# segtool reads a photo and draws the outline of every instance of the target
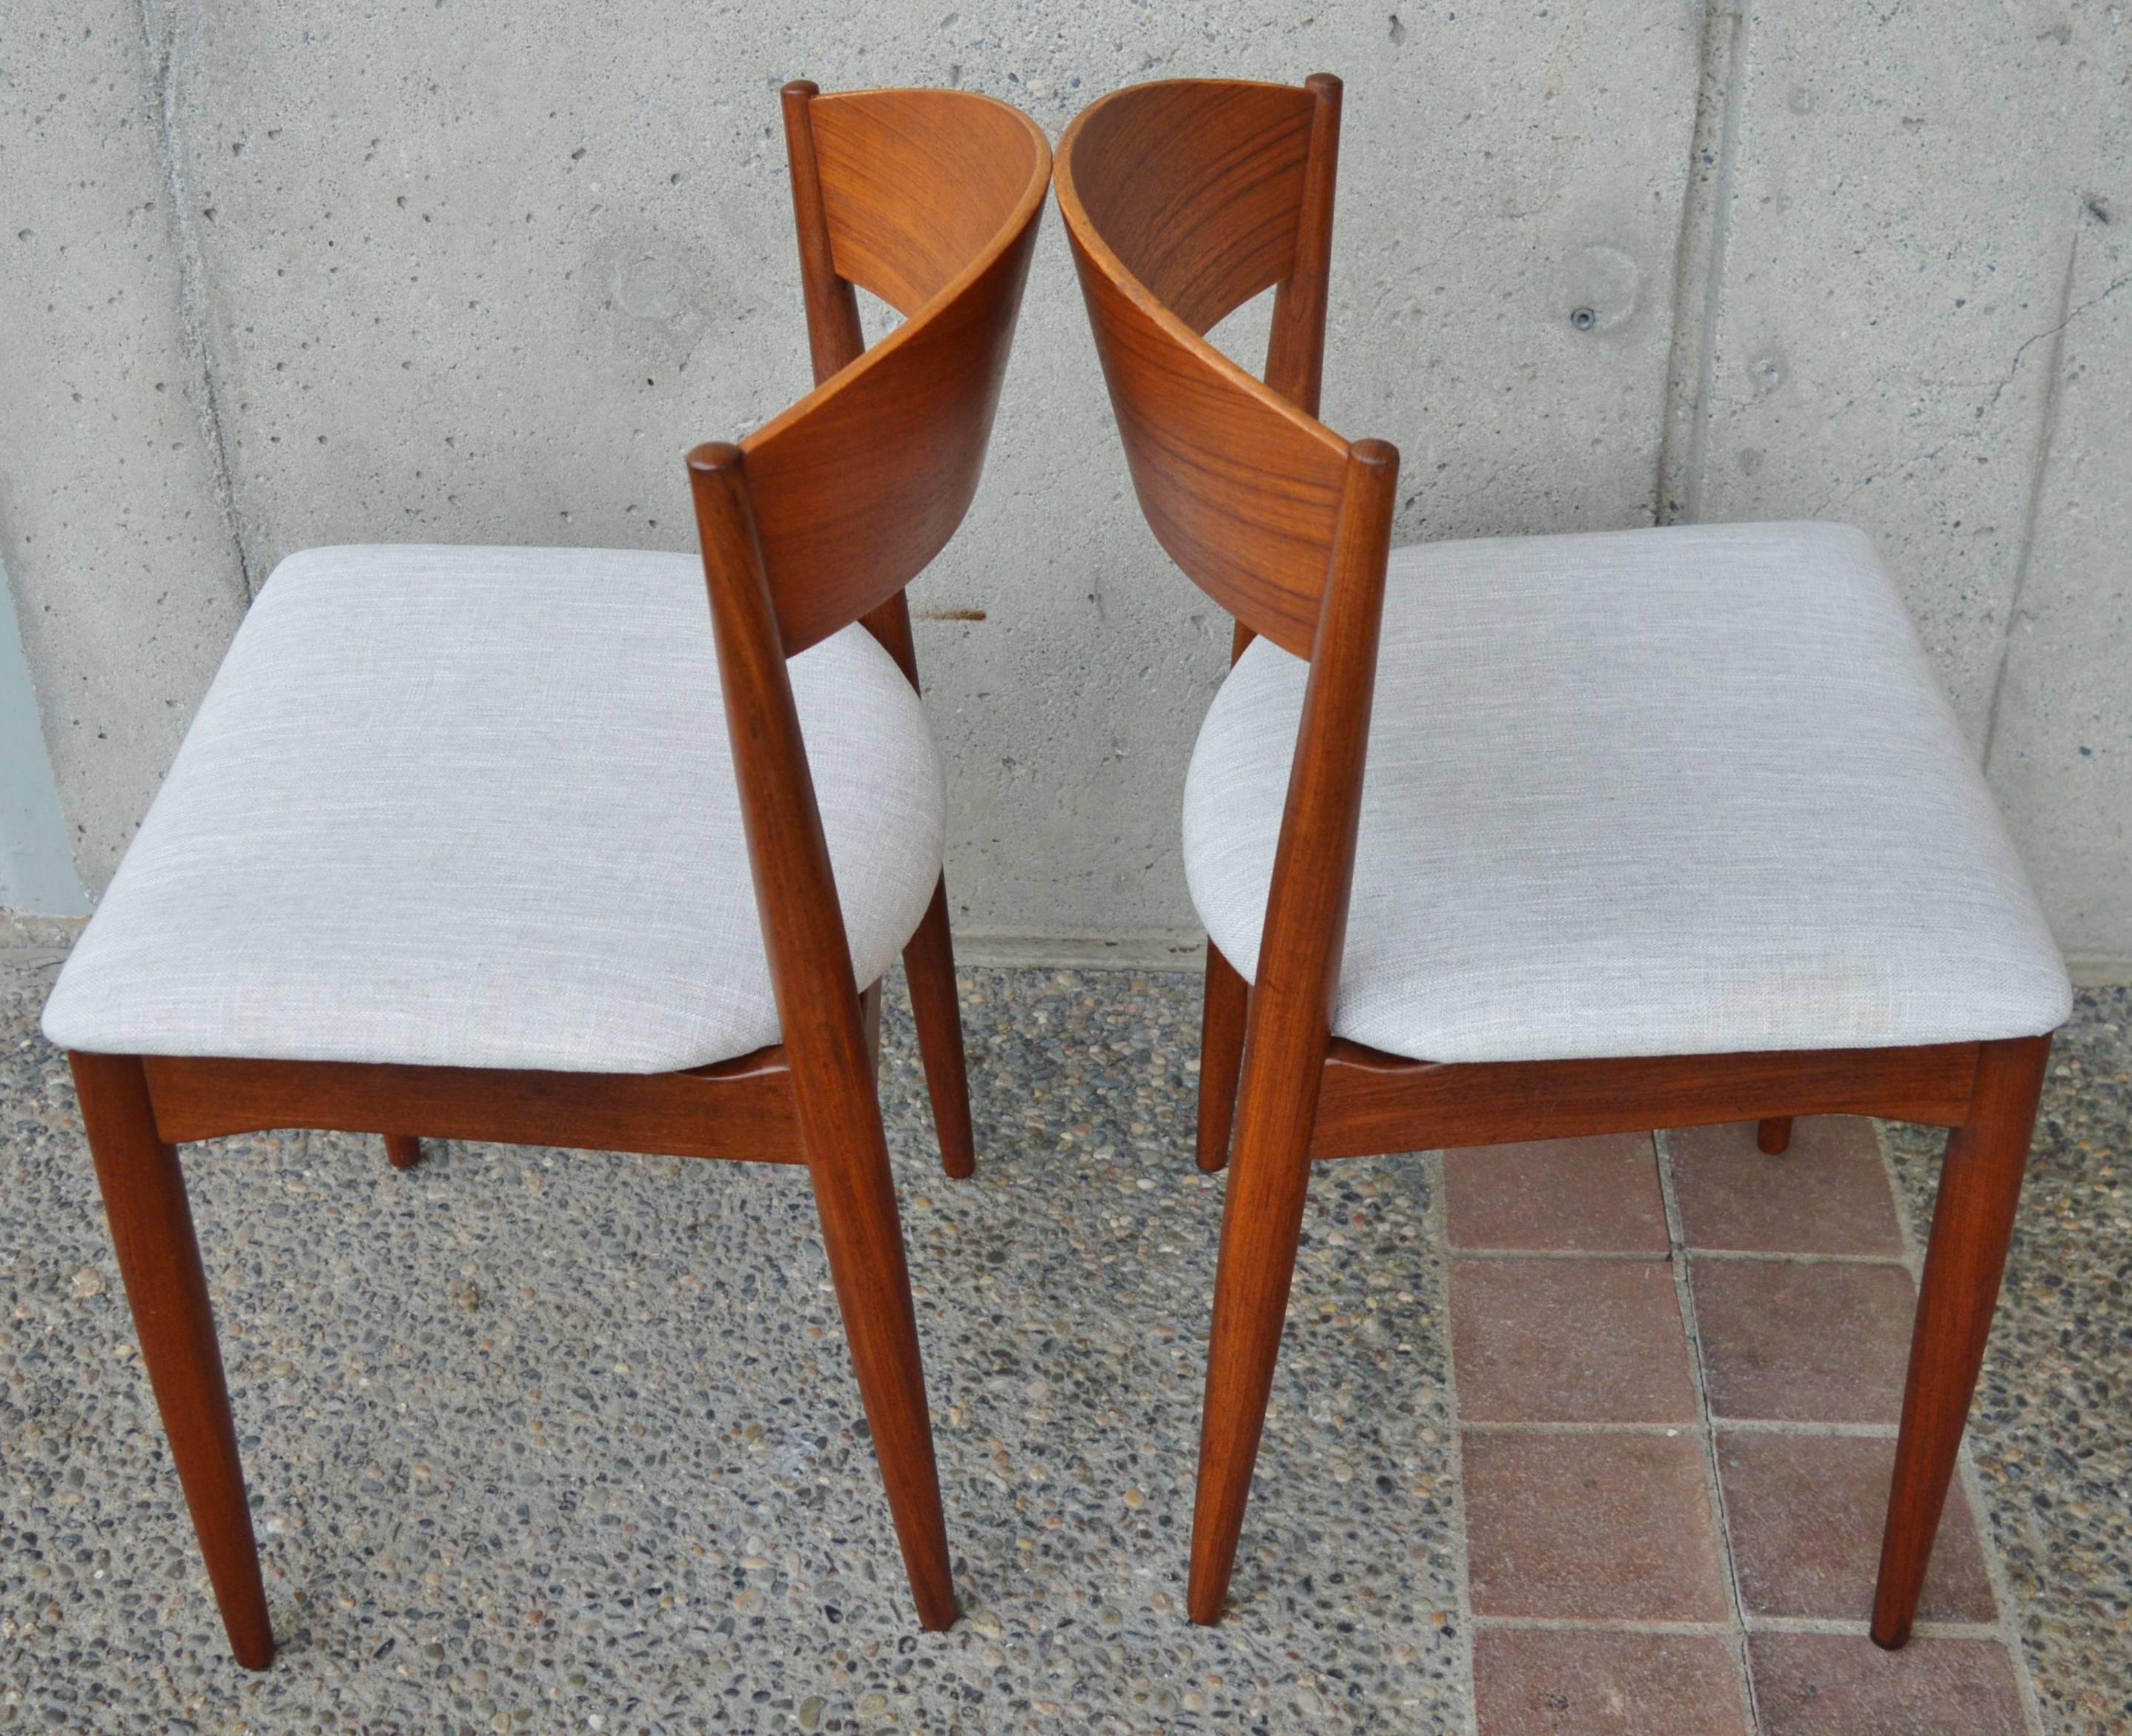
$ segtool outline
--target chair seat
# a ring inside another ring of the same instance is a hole
[[[60,1045],[94,1051],[644,1073],[709,1064],[778,1041],[779,1029],[746,851],[701,564],[694,555],[579,549],[365,545],[312,549],[283,561],[247,616],[150,813],[48,1002],[43,1029]],[[941,870],[944,804],[940,762],[917,696],[886,654],[856,625],[792,659],[789,669],[860,985],[878,978],[920,923]]]
[[[1894,588],[1864,535],[1841,525],[1779,523],[1436,544],[1395,551],[1390,567],[1349,923],[1332,1028],[1337,1034],[1400,1057],[1485,1062],[1925,1044],[2039,1034],[2062,1024],[2072,1005],[2068,977],[1975,760]],[[1254,974],[1308,665],[1261,639],[1235,665],[1206,717],[1186,783],[1184,853],[1191,894],[1213,942],[1247,979]]]

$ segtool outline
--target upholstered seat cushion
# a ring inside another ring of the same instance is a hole
[[[45,1009],[45,1033],[65,1047],[113,1052],[638,1072],[691,1067],[775,1043],[780,1032],[750,876],[700,563],[694,556],[579,549],[374,546],[315,549],[283,561],[248,613],[160,793]],[[944,824],[942,771],[919,699],[886,655],[857,626],[792,659],[789,669],[860,985],[876,979],[917,926],[939,875]]]
[[[1836,525],[1780,523],[1458,542],[1400,549],[1390,563],[1336,1033],[1403,1057],[1471,1062],[1933,1043],[2042,1033],[2068,1016],[2071,989],[2060,957],[1971,754],[1894,588],[1862,534]],[[1206,717],[1186,784],[1184,853],[1192,895],[1214,943],[1246,977],[1253,976],[1308,666],[1261,639],[1237,662]]]

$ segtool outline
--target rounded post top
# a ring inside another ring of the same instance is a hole
[[[810,79],[800,79],[789,81],[780,87],[780,96],[787,99],[811,99],[819,95],[819,86]]]
[[[686,454],[686,464],[690,472],[708,475],[737,470],[743,463],[741,447],[730,442],[715,441],[701,444]]]
[[[1310,74],[1304,81],[1305,87],[1322,99],[1339,98],[1343,89],[1342,80],[1337,75],[1325,71]]]

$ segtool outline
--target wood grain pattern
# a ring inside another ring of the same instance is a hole
[[[1061,165],[1070,155],[1075,171],[1059,175],[1061,194],[1076,202],[1068,224],[1092,231],[1122,272],[1132,278],[1164,312],[1194,334],[1203,334],[1236,308],[1289,276],[1296,261],[1307,157],[1318,112],[1313,92],[1293,86],[1214,79],[1180,79],[1121,89],[1083,111],[1060,142]],[[1144,161],[1160,165],[1157,175],[1136,173]]]
[[[951,1178],[967,1178],[975,1173],[975,1149],[944,870],[920,924],[904,949],[906,980],[943,1166]],[[865,347],[852,283],[836,271],[837,253],[814,128],[818,88],[806,80],[784,86],[782,95],[814,371],[819,386],[858,359]],[[921,688],[905,592],[900,588],[860,619],[900,667],[915,692]]]
[[[952,1625],[956,1609],[905,1253],[866,1034],[851,993],[852,963],[785,667],[788,656],[863,616],[915,680],[905,615],[880,611],[944,544],[968,508],[988,438],[1050,164],[1043,133],[1016,110],[964,93],[868,93],[843,98],[788,95],[788,117],[811,137],[834,271],[907,311],[906,323],[742,444],[707,444],[688,459],[749,856],[805,1155],[856,1373],[920,1619],[929,1628]],[[834,311],[818,320],[818,365],[836,365],[848,337]]]
[[[1294,265],[1306,159],[1319,109],[1313,94],[1285,87],[1180,81],[1121,90],[1082,113],[1061,140],[1056,189],[1139,503],[1153,532],[1184,571],[1240,621],[1299,656],[1309,656],[1347,477],[1347,443],[1206,343],[1199,332],[1243,300],[1277,282]]]
[[[774,600],[780,646],[789,657],[874,610],[930,563],[963,519],[979,478],[1050,169],[1049,149],[1040,128],[1016,109],[968,92],[870,92],[813,98],[808,103],[836,272],[907,313],[905,323],[742,442],[755,531]],[[886,200],[888,209],[862,218],[862,204]]]
[[[1312,418],[1319,415],[1343,89],[1338,78],[1322,72],[1307,78],[1310,122],[1294,220],[1294,247],[1289,270],[1277,281],[1265,372],[1266,386]]]
[[[742,450],[715,444],[695,449],[689,462],[750,864],[824,1240],[876,1450],[921,1622],[930,1629],[951,1626],[957,1614],[907,1271],[868,1043],[851,986],[854,971],[752,516]]]
[[[782,87],[780,94],[812,366],[818,387],[862,355],[866,346],[852,283],[838,271],[822,180],[812,107],[820,91],[813,81],[795,80]]]
[[[941,1628],[957,1614],[907,1272],[876,1093],[881,989],[858,991],[786,671],[786,657],[862,616],[916,683],[902,586],[953,533],[976,487],[1050,163],[1042,132],[1014,109],[961,92],[874,92],[826,98],[803,83],[784,91],[817,389],[740,446],[707,444],[687,458],[747,847],[784,1041],[753,1054],[686,1072],[638,1076],[210,1057],[75,1055],[84,1111],[141,1340],[233,1651],[242,1663],[262,1667],[272,1655],[233,1430],[174,1144],[257,1129],[300,1126],[383,1134],[396,1165],[420,1160],[415,1127],[438,1137],[805,1163],[896,1529],[921,1623]],[[938,890],[911,971],[948,1168],[968,1173],[968,1127],[944,891]],[[852,278],[881,291],[910,315],[898,331],[862,354]],[[939,1040],[943,995],[953,1052]]]
[[[1893,1049],[1798,1051],[1725,1055],[1494,1063],[1431,1063],[1388,1056],[1342,1040],[1332,1045],[1312,1151],[1318,1158],[1333,1158],[1756,1120],[1781,1106],[1790,1114],[1870,1115],[1940,1126],[1957,1125],[1966,1115],[1980,1046],[1964,1044]]]
[[[960,1007],[944,871],[924,916],[903,953],[906,981],[944,1172],[953,1179],[968,1179],[975,1173],[975,1148]]]
[[[161,1137],[175,1144],[284,1127],[391,1134],[399,1125],[420,1125],[435,1138],[779,1163],[802,1162],[790,1074],[781,1046],[711,1067],[675,1074],[625,1075],[186,1057],[143,1057]]]
[[[141,1062],[133,1057],[76,1053],[69,1056],[119,1268],[151,1386],[232,1651],[245,1668],[265,1669],[274,1652],[238,1449],[205,1279],[176,1152],[159,1135]]]
[[[1265,386],[1309,416],[1318,415],[1321,391],[1342,94],[1341,81],[1331,74],[1316,74],[1305,81],[1309,97],[1309,128],[1291,223],[1274,222],[1275,233],[1288,237],[1288,272],[1277,281],[1265,370]],[[1249,985],[1209,939],[1207,947],[1196,1159],[1202,1172],[1218,1172],[1227,1161],[1249,1006]],[[1256,635],[1240,620],[1232,634],[1232,666]]]
[[[1224,1608],[1280,1344],[1300,1227],[1347,918],[1398,468],[1397,453],[1381,442],[1361,441],[1351,450],[1350,477],[1313,655],[1249,1011],[1217,1278],[1203,1410],[1188,1600],[1193,1621],[1214,1623]]]
[[[1313,662],[1254,981],[1246,985],[1209,943],[1197,1158],[1211,1170],[1232,1152],[1208,1361],[1188,1604],[1194,1621],[1215,1622],[1225,1607],[1288,1295],[1310,1162],[1313,1159],[1754,1119],[1764,1151],[1782,1151],[1797,1114],[1870,1114],[1955,1127],[1921,1307],[1872,1633],[1887,1646],[1907,1636],[1993,1309],[2048,1042],[1454,1066],[1385,1055],[1329,1038],[1362,784],[1395,453],[1365,442],[1352,447],[1317,422],[1341,95],[1337,80],[1319,76],[1300,92],[1192,79],[1141,86],[1101,99],[1075,120],[1059,145],[1058,193],[1136,492],[1150,527],[1186,573],[1236,617],[1235,655],[1260,631]],[[1241,300],[1279,282],[1264,386],[1212,351],[1199,334]]]
[[[1227,1164],[1236,1090],[1240,1078],[1249,1001],[1249,985],[1209,940],[1207,946],[1196,1137],[1196,1161],[1202,1172],[1217,1173]]]
[[[1897,1649],[1909,1638],[1983,1358],[2004,1270],[2051,1044],[2046,1036],[1984,1045],[1975,1074],[1975,1099],[1968,1118],[1949,1138],[1920,1289],[1870,1630],[1875,1643]]]

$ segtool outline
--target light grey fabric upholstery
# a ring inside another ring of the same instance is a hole
[[[1912,1044],[2039,1034],[2068,1016],[2071,990],[2061,959],[1966,743],[1894,587],[1863,534],[1837,525],[1776,523],[1438,544],[1397,550],[1390,563],[1351,914],[1334,1022],[1337,1035],[1412,1058],[1475,1062]],[[1308,665],[1261,639],[1238,661],[1206,717],[1186,784],[1184,854],[1192,896],[1214,943],[1247,979],[1254,974]]]
[[[779,1029],[747,858],[700,562],[694,556],[577,549],[372,546],[314,549],[282,562],[248,614],[120,871],[49,999],[43,1029],[55,1043],[86,1050],[631,1072],[684,1069],[776,1042]],[[886,653],[856,626],[795,658],[789,668],[860,985],[879,977],[922,918],[941,868],[944,806],[940,764],[918,698]]]

